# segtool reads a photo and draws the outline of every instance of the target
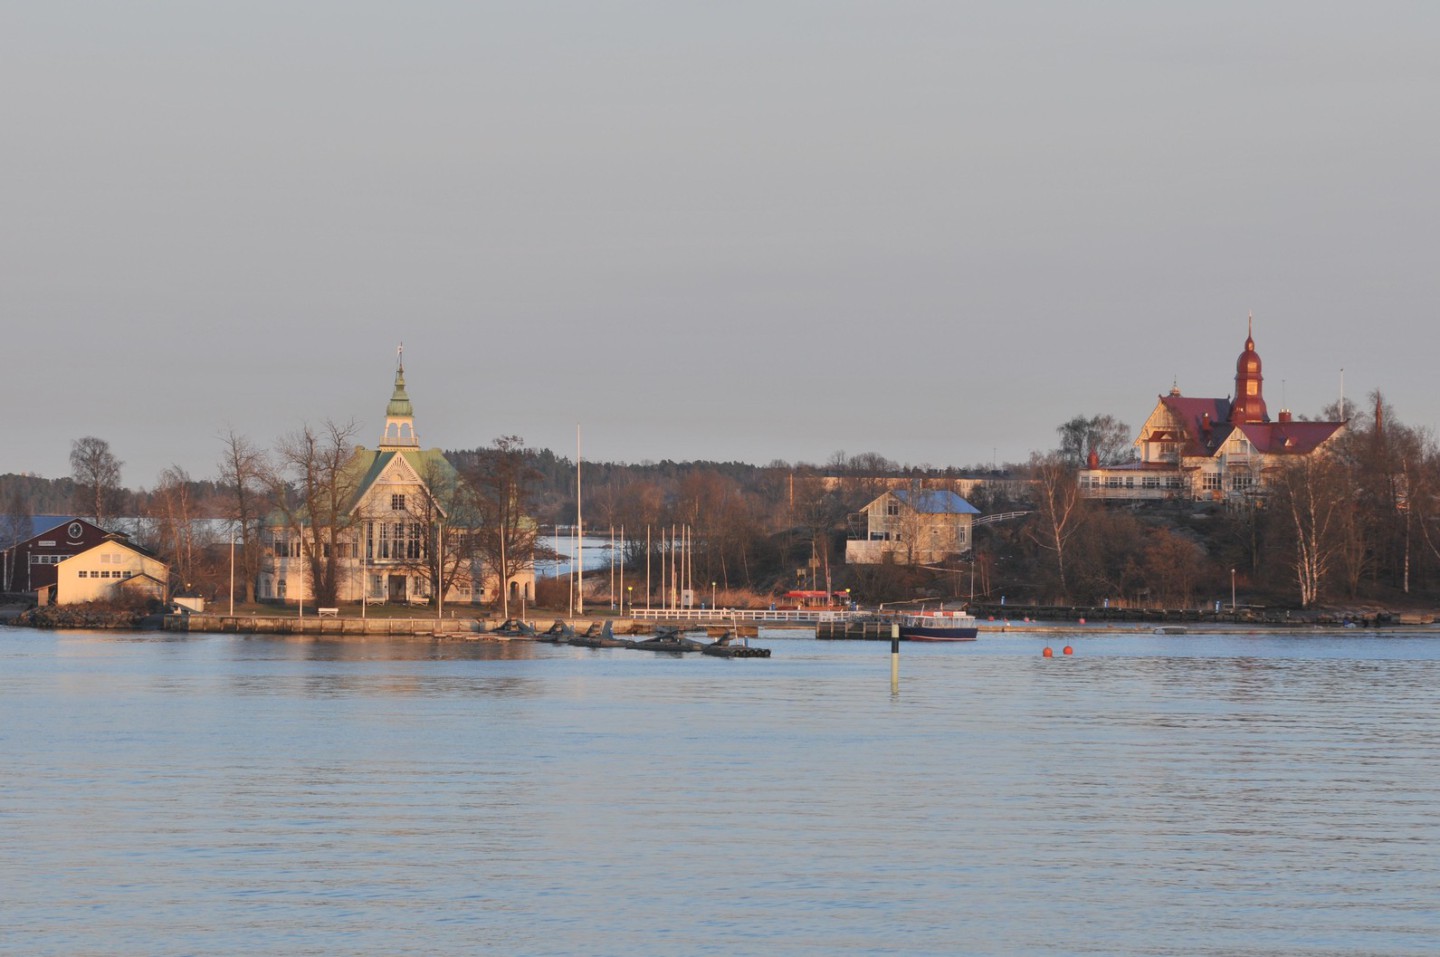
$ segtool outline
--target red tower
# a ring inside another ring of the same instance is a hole
[[[1237,361],[1234,395],[1230,413],[1230,423],[1237,425],[1247,423],[1263,423],[1269,420],[1263,396],[1263,377],[1261,373],[1261,360],[1255,349],[1253,338],[1253,315],[1248,330],[1244,349]]]

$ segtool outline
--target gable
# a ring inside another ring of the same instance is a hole
[[[388,511],[389,502],[386,497],[406,489],[417,489],[428,496],[442,515],[446,513],[440,502],[449,498],[448,493],[459,481],[458,473],[440,450],[389,450],[379,451],[358,449],[349,467],[362,474],[358,480],[350,512],[354,513],[366,505]]]
[[[1344,428],[1344,423],[1336,422],[1287,422],[1242,425],[1238,428],[1249,440],[1258,452],[1268,455],[1307,455],[1313,452]]]
[[[1212,457],[1234,428],[1228,421],[1230,403],[1228,399],[1210,398],[1190,398],[1173,393],[1161,397],[1137,438],[1136,444],[1167,442],[1178,444],[1181,454],[1187,457]]]
[[[31,537],[13,546],[18,551],[41,551],[59,549],[71,552],[93,548],[112,534],[89,520],[56,516],[34,516],[32,520],[36,528]]]

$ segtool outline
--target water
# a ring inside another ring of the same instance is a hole
[[[1440,833],[1434,768],[1440,765],[1440,636],[985,636],[972,646],[906,646],[900,695],[889,694],[888,643],[829,643],[766,635],[773,659],[732,661],[520,643],[489,644],[5,631],[0,637],[0,954],[353,954],[820,955],[825,954],[1432,955],[1439,940]],[[1078,654],[1045,660],[1039,648],[1069,640]]]

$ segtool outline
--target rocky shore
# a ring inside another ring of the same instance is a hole
[[[6,618],[7,623],[17,626],[47,629],[135,629],[145,627],[155,627],[158,617],[142,611],[85,605],[35,607]]]

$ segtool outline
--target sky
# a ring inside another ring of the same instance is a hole
[[[1297,2],[766,2],[252,0],[0,1],[0,307],[10,439],[0,451],[0,471],[66,476],[71,442],[91,434],[111,443],[129,487],[150,487],[168,465],[213,478],[223,433],[232,429],[265,448],[305,424],[355,421],[361,443],[378,441],[400,342],[419,435],[426,447],[475,448],[507,434],[566,455],[595,460],[827,461],[838,451],[939,467],[1014,462],[1057,445],[1056,426],[1078,415],[1110,414],[1138,429],[1162,392],[1228,396],[1251,313],[1269,407],[1315,417],[1326,404],[1381,389],[1405,424],[1440,427],[1434,306],[1440,299],[1440,4]]]

